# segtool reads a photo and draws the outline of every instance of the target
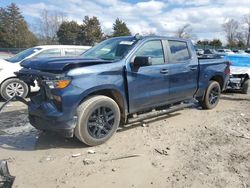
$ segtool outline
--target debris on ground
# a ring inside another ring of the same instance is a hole
[[[89,159],[83,159],[83,164],[86,165],[90,165],[95,163],[95,162]]]
[[[111,161],[119,160],[124,159],[137,157],[141,157],[143,155],[141,154],[131,154],[133,155],[128,155],[116,157],[114,158],[101,160],[102,162]]]
[[[97,152],[93,150],[88,150],[87,153],[90,154],[95,154]]]
[[[81,156],[81,153],[76,153],[71,155],[73,156],[71,157],[75,158]]]
[[[153,149],[158,153],[162,155],[166,155],[167,157],[168,153],[167,151],[162,149],[163,150],[155,149],[157,148]]]
[[[149,127],[149,125],[145,123],[142,123],[142,127]]]
[[[7,160],[11,172],[17,177],[12,188],[31,187],[41,188],[46,187],[101,187],[107,187],[112,188],[123,187],[234,187],[250,188],[250,152],[249,148],[250,142],[250,95],[234,94],[222,94],[222,98],[215,110],[203,110],[192,108],[179,111],[156,120],[150,120],[146,121],[150,128],[143,129],[140,122],[134,126],[126,126],[106,143],[95,147],[86,147],[74,139],[66,139],[62,137],[36,131],[24,119],[23,113],[27,113],[27,107],[17,102],[12,102],[13,106],[5,109],[0,115],[0,159]],[[74,159],[72,155],[77,155]]]
[[[15,179],[15,177],[10,175],[9,169],[8,168],[7,161],[0,160],[0,188],[11,188]]]

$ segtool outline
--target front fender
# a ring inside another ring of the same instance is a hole
[[[96,94],[101,94],[105,92],[106,91],[113,91],[119,94],[123,101],[122,101],[124,105],[125,110],[124,108],[125,113],[129,112],[128,111],[128,105],[125,94],[124,90],[120,90],[122,89],[120,88],[115,85],[110,84],[106,84],[106,85],[97,86],[92,88],[90,88],[82,93],[79,97],[78,101],[78,105],[83,101],[89,97],[90,96]]]

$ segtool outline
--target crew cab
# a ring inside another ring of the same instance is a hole
[[[212,109],[218,104],[221,91],[225,89],[230,73],[230,64],[226,61],[222,59],[214,60],[198,60],[191,40],[156,36],[137,36],[119,37],[105,40],[86,52],[79,58],[54,58],[26,61],[22,63],[23,69],[16,73],[20,79],[30,84],[34,84],[34,80],[38,82],[41,88],[39,93],[31,98],[28,106],[30,123],[38,129],[56,131],[67,137],[73,137],[74,135],[82,142],[90,146],[101,144],[108,140],[116,131],[119,125],[130,123],[177,110],[192,105],[194,101],[198,101],[204,109]]]

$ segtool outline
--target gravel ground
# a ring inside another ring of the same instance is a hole
[[[115,187],[219,187],[241,187],[246,188],[250,186],[250,95],[229,93],[223,95],[219,104],[215,109],[207,111],[196,108],[190,108],[143,122],[121,128],[113,138],[105,144],[95,147],[87,147],[75,139],[66,139],[51,133],[42,133],[31,127],[28,122],[26,107],[18,102],[12,103],[0,114],[0,159],[7,159],[12,176],[17,176],[13,187],[27,188],[32,187],[106,187],[110,188]]]

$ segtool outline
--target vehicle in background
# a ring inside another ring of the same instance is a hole
[[[0,59],[4,59],[12,57],[14,54],[7,52],[0,51]]]
[[[204,50],[202,49],[196,49],[196,53],[198,56],[202,56],[204,54]]]
[[[25,60],[28,59],[38,58],[53,57],[69,57],[78,56],[80,55],[91,47],[89,46],[84,46],[62,45],[45,45],[43,46],[38,46],[31,48],[25,50],[19,53],[12,57],[5,59],[0,59],[0,96],[7,100],[16,95],[23,97],[26,97],[29,92],[38,91],[39,88],[37,86],[33,87],[18,79],[14,73],[15,72],[20,70],[21,68],[20,63]]]
[[[231,62],[231,72],[230,79],[228,85],[228,89],[241,90],[242,92],[242,93],[246,94],[250,93],[250,55],[229,54],[225,56],[224,59]]]
[[[250,49],[248,49],[244,51],[247,53],[250,54]]]
[[[198,58],[205,59],[217,59],[222,57],[222,55],[218,54],[216,50],[212,49],[205,49],[204,52],[204,54]]]
[[[219,55],[224,55],[222,56],[229,54],[234,54],[234,52],[232,50],[228,49],[217,49],[216,51],[218,52],[215,52]]]
[[[231,51],[235,52],[233,53],[240,54],[247,54],[244,50],[240,50],[236,49]]]
[[[55,131],[67,137],[73,137],[74,135],[81,141],[88,145],[93,146],[104,143],[114,134],[120,124],[131,123],[141,121],[145,119],[179,110],[194,104],[197,99],[204,109],[213,109],[218,103],[220,98],[220,94],[225,88],[229,78],[230,70],[229,63],[223,59],[207,60],[198,60],[196,54],[193,44],[190,40],[156,36],[141,37],[137,36],[121,37],[108,39],[100,43],[83,54],[82,57],[74,58],[56,58],[27,60],[22,63],[23,68],[17,74],[20,79],[31,84],[36,80],[40,86],[40,92],[35,96],[31,97],[31,101],[28,105],[30,123],[38,129]]]

